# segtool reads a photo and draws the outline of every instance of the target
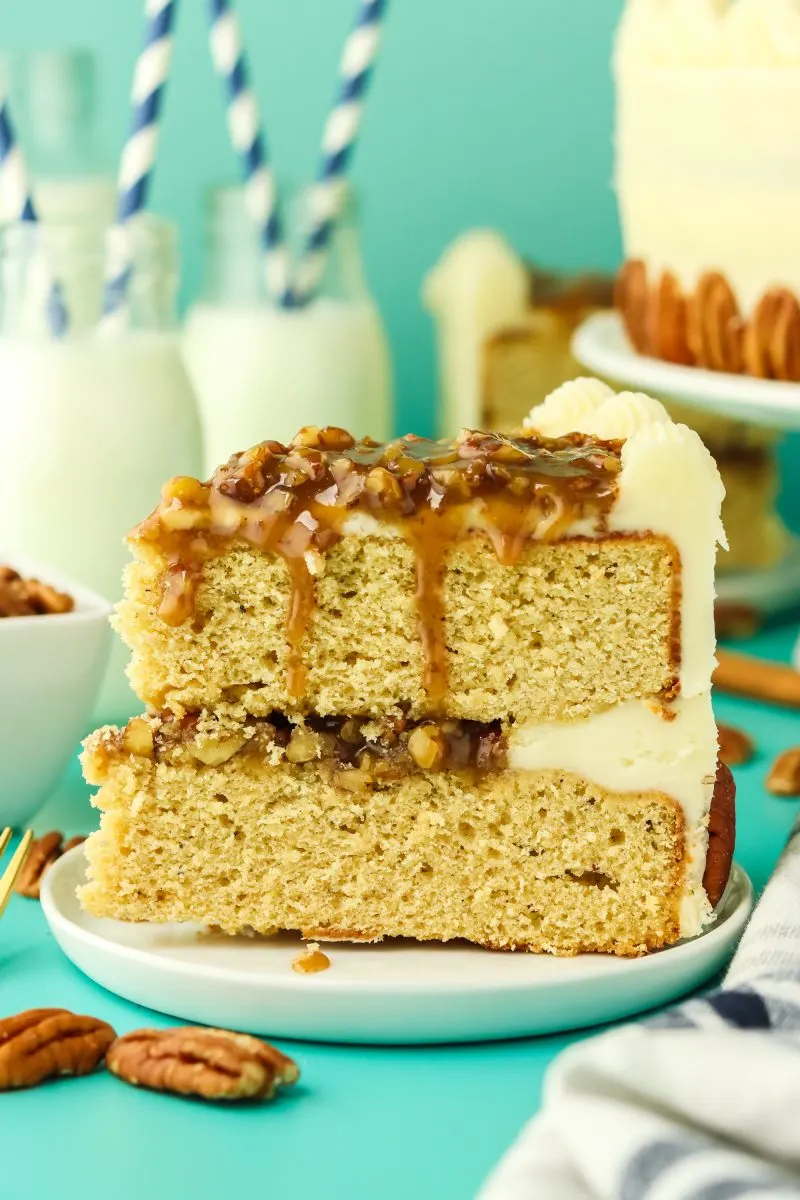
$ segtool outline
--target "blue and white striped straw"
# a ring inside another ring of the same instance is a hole
[[[322,156],[316,180],[309,195],[309,228],[307,232],[303,257],[296,273],[295,290],[296,303],[303,305],[312,298],[323,276],[332,235],[345,203],[347,193],[345,177],[357,138],[363,114],[364,101],[379,47],[381,25],[389,0],[362,0],[352,29],[345,43],[340,66],[340,83],[335,103],[326,123],[322,143]]]
[[[17,139],[9,108],[7,98],[0,96],[0,193],[4,200],[3,206],[12,220],[32,224],[38,223],[28,171]],[[57,283],[51,283],[48,289],[47,314],[48,324],[54,336],[61,336],[66,332],[68,317],[61,290]]]
[[[145,28],[144,43],[136,64],[131,95],[133,109],[129,136],[123,151],[119,173],[116,224],[110,240],[101,326],[102,332],[115,332],[125,328],[129,320],[128,295],[132,265],[130,223],[144,208],[157,152],[160,111],[173,52],[173,24],[178,0],[145,0]]]
[[[265,279],[268,292],[281,306],[290,305],[292,299],[289,283],[289,259],[280,219],[276,180],[270,157],[269,147],[255,94],[249,82],[249,73],[243,47],[239,20],[230,0],[208,0],[211,54],[214,66],[225,87],[228,131],[233,147],[240,158],[245,180],[245,197],[249,213],[259,230],[264,256]]]

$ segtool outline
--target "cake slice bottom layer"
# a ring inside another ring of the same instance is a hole
[[[172,764],[133,757],[111,764],[95,803],[104,810],[100,830],[86,843],[91,874],[80,901],[94,915],[139,921],[194,921],[220,927],[224,932],[297,930],[314,939],[367,940],[395,937],[445,941],[460,938],[494,949],[515,948],[564,954],[595,950],[633,956],[678,940],[686,857],[684,812],[675,801],[658,792],[614,794],[578,776],[552,770],[532,772],[500,770],[479,778],[454,772],[412,773],[359,794],[341,790],[319,764]]]

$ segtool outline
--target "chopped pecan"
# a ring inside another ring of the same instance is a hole
[[[155,750],[153,730],[146,717],[135,717],[130,720],[128,724],[122,732],[122,744],[125,751],[137,757],[152,758]]]
[[[214,767],[219,766],[230,760],[242,747],[247,739],[242,735],[231,735],[227,737],[211,738],[199,744],[195,743],[190,745],[189,749],[193,757],[205,765]]]
[[[800,796],[800,747],[793,747],[780,754],[773,763],[766,781],[766,788],[773,795],[789,797]]]
[[[44,615],[52,615],[69,612],[74,608],[74,600],[68,595],[58,591],[51,586],[36,579],[26,579],[9,566],[0,566],[0,618],[6,617]]]
[[[113,1043],[107,1054],[107,1067],[119,1078],[136,1086],[183,1095],[194,1095],[210,1100],[228,1101],[271,1097],[279,1085],[292,1085],[300,1077],[297,1064],[274,1047],[254,1037],[225,1030],[199,1027],[180,1027],[166,1030],[143,1029],[122,1036]]]
[[[90,1016],[81,1016],[60,1008],[44,1008],[29,1010],[0,1020],[0,1091],[33,1086],[55,1076],[88,1074],[98,1066],[117,1035],[109,1024]]]
[[[415,763],[423,770],[437,770],[444,761],[447,748],[445,740],[441,732],[434,723],[423,723],[415,728],[410,735],[408,743],[408,750]]]
[[[743,731],[727,724],[717,723],[718,737],[718,750],[720,759],[729,767],[744,765],[752,759],[755,751],[753,740]]]
[[[29,898],[38,899],[40,895],[40,888],[43,877],[49,867],[68,850],[85,841],[85,837],[74,837],[65,844],[63,842],[64,835],[57,831],[50,831],[33,842],[24,865],[17,879],[15,890],[19,895]]]

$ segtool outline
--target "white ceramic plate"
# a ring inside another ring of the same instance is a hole
[[[639,354],[630,344],[618,313],[603,312],[591,316],[576,331],[572,344],[573,354],[584,366],[610,380],[633,389],[651,392],[690,404],[705,410],[783,430],[800,430],[800,384],[754,378],[677,365]]]
[[[735,865],[715,926],[701,937],[636,960],[589,955],[560,959],[545,955],[489,952],[462,944],[441,945],[400,942],[372,945],[331,944],[325,947],[332,964],[328,971],[302,976],[290,968],[302,945],[295,936],[270,939],[225,938],[204,934],[197,925],[132,924],[92,918],[81,911],[74,893],[84,877],[85,859],[79,846],[56,862],[45,877],[41,896],[44,913],[63,952],[89,977],[123,998],[181,1019],[279,1037],[357,1043],[434,1043],[506,1038],[573,1029],[621,1018],[670,1001],[694,989],[722,968],[730,957],[753,906],[753,890],[747,875]]]

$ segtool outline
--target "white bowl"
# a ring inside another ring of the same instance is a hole
[[[65,768],[86,727],[103,674],[111,637],[108,602],[49,566],[16,555],[4,554],[0,547],[0,565],[10,566],[24,576],[37,578],[74,597],[75,608],[71,613],[0,619],[0,827],[24,825],[44,801]]]

